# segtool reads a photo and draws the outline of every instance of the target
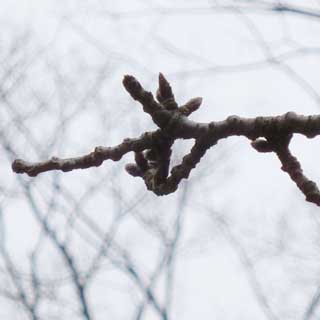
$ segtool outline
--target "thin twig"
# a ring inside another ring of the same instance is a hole
[[[210,147],[216,144],[219,140],[233,136],[243,136],[252,141],[252,145],[258,152],[275,152],[282,163],[282,167],[289,175],[306,197],[307,201],[312,202],[320,206],[320,192],[315,184],[304,175],[299,161],[295,158],[295,166],[289,148],[289,144],[294,133],[298,133],[310,138],[320,135],[320,115],[303,116],[290,111],[282,116],[247,118],[235,116],[229,116],[225,121],[214,121],[207,123],[199,123],[189,120],[188,116],[199,108],[202,102],[202,98],[194,98],[180,108],[175,100],[170,84],[160,72],[159,79],[159,87],[156,101],[151,93],[145,90],[139,82],[132,76],[124,76],[123,84],[131,96],[141,104],[144,112],[148,113],[159,129],[152,132],[146,132],[138,138],[133,139],[127,138],[121,143],[113,147],[96,147],[94,151],[85,156],[65,159],[54,157],[47,161],[33,163],[18,159],[13,162],[12,168],[15,173],[26,173],[30,176],[35,176],[43,172],[54,170],[70,171],[76,169],[83,169],[100,165],[107,160],[119,161],[124,155],[130,152],[135,152],[135,163],[127,164],[126,169],[129,174],[140,177],[144,180],[146,187],[157,195],[165,195],[175,192],[182,179],[187,179],[192,171],[200,161]],[[171,157],[171,148],[174,142],[179,139],[195,139],[195,143],[188,154],[183,157],[181,163],[169,170]],[[280,152],[281,147],[288,149],[284,154]]]

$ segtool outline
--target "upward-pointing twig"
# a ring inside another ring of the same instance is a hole
[[[12,168],[15,173],[26,173],[30,176],[35,176],[43,172],[54,170],[70,171],[76,169],[83,169],[100,165],[106,160],[119,161],[125,153],[135,152],[135,163],[127,164],[126,169],[129,174],[140,177],[144,180],[147,188],[158,195],[165,195],[176,191],[181,180],[188,178],[190,173],[196,166],[209,148],[216,144],[221,139],[236,135],[246,137],[251,140],[252,145],[258,152],[275,152],[282,164],[282,170],[288,173],[291,178],[306,197],[307,201],[312,202],[320,206],[320,192],[316,184],[304,175],[299,161],[290,153],[289,145],[293,134],[298,133],[312,138],[320,134],[320,115],[304,116],[289,112],[281,116],[269,117],[244,118],[236,116],[229,116],[225,121],[214,121],[207,123],[199,123],[189,120],[188,116],[199,108],[202,102],[202,98],[195,98],[179,107],[175,99],[171,86],[160,72],[159,79],[159,87],[156,94],[157,102],[151,92],[146,91],[138,81],[132,76],[124,76],[123,85],[132,97],[142,105],[144,112],[148,113],[159,129],[152,132],[146,132],[138,138],[132,139],[128,138],[118,145],[113,147],[96,147],[94,151],[87,155],[75,158],[61,159],[54,157],[47,161],[32,163],[18,159],[13,162]],[[184,156],[180,164],[175,166],[170,171],[171,149],[174,142],[179,139],[195,139],[195,143],[188,154]]]

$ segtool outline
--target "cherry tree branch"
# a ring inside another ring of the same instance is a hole
[[[151,132],[146,132],[137,138],[127,138],[121,143],[113,147],[96,147],[92,153],[79,157],[63,159],[54,157],[47,161],[33,163],[18,159],[13,162],[12,168],[15,173],[25,173],[33,177],[43,172],[54,170],[70,171],[76,169],[83,169],[101,165],[105,160],[119,161],[126,153],[135,152],[135,163],[126,164],[126,170],[130,175],[143,178],[147,188],[158,195],[165,195],[175,192],[182,179],[187,179],[208,149],[215,145],[219,140],[233,136],[243,136],[251,140],[251,145],[259,152],[274,152],[281,162],[283,171],[287,172],[305,196],[307,201],[320,205],[320,192],[316,184],[305,176],[298,160],[291,153],[289,147],[293,134],[301,134],[311,139],[320,134],[320,115],[305,116],[290,112],[280,116],[267,117],[245,118],[233,115],[222,121],[214,121],[207,123],[201,123],[190,120],[188,116],[199,108],[202,102],[202,98],[194,98],[182,106],[177,105],[171,86],[164,76],[160,72],[159,79],[159,87],[155,99],[151,92],[146,91],[138,81],[132,76],[126,75],[123,80],[123,85],[133,99],[138,101],[159,129]],[[175,166],[170,171],[171,148],[174,142],[179,139],[194,139],[195,142],[189,153],[184,156],[180,164]]]

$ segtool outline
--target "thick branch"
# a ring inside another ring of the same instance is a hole
[[[126,153],[135,152],[135,162],[126,166],[127,172],[133,176],[138,176],[143,179],[148,189],[159,195],[169,194],[175,191],[182,179],[188,178],[190,173],[196,166],[209,148],[216,144],[221,139],[236,135],[246,137],[252,141],[252,145],[258,152],[275,152],[282,163],[282,168],[297,185],[305,195],[307,200],[320,206],[320,193],[315,183],[304,176],[300,163],[290,152],[289,145],[293,134],[298,133],[310,138],[320,135],[320,115],[306,116],[289,112],[281,116],[269,117],[244,118],[236,116],[229,116],[225,121],[214,121],[207,123],[199,123],[189,120],[188,116],[201,106],[202,98],[195,98],[179,107],[175,100],[171,86],[162,74],[159,74],[159,88],[157,92],[157,102],[151,93],[143,89],[140,83],[133,76],[125,76],[123,82],[126,89],[134,99],[140,102],[143,107],[144,112],[148,113],[159,129],[152,132],[147,132],[135,139],[126,139],[118,145],[113,147],[96,147],[94,151],[87,155],[81,157],[65,159],[53,158],[44,162],[32,163],[18,159],[13,162],[12,168],[15,173],[27,173],[30,177],[46,171],[55,170],[70,171],[76,169],[83,169],[100,165],[106,160],[119,161]],[[184,156],[181,163],[169,170],[171,157],[171,148],[176,139],[195,139],[195,142],[188,155]]]

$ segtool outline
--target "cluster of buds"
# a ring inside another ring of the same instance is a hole
[[[232,136],[245,136],[250,140],[253,148],[259,152],[272,152],[277,155],[282,165],[282,170],[288,174],[305,196],[306,200],[320,206],[320,192],[316,184],[305,176],[298,159],[291,154],[289,145],[294,134],[301,134],[309,138],[320,135],[320,115],[303,116],[290,112],[280,116],[268,117],[245,118],[233,115],[222,121],[212,121],[208,123],[200,123],[189,120],[188,116],[199,108],[202,102],[202,98],[193,98],[180,107],[176,101],[169,83],[160,72],[159,77],[159,86],[155,99],[151,92],[146,91],[134,77],[128,75],[124,77],[123,84],[133,99],[138,101],[143,106],[143,111],[150,115],[154,123],[159,127],[156,131],[146,132],[137,138],[127,138],[121,143],[113,147],[96,147],[93,152],[81,157],[64,159],[54,157],[49,160],[42,162],[33,163],[18,159],[13,162],[12,169],[17,173],[26,173],[30,176],[35,176],[42,172],[53,170],[61,170],[65,172],[76,169],[83,169],[95,166],[99,166],[106,160],[118,161],[127,153],[134,152],[135,163],[126,164],[126,171],[132,176],[142,178],[147,188],[157,195],[164,195],[175,192],[182,179],[187,179],[190,173],[209,149],[219,141]],[[181,163],[170,168],[170,163],[173,143],[179,139],[194,139],[194,144],[189,152],[182,158]]]
[[[153,108],[150,108],[150,100],[144,97],[150,94],[144,91],[138,82],[132,76],[125,76],[123,82],[124,86],[130,93],[133,98],[140,101],[143,105],[145,111],[149,113],[155,122],[160,124],[160,128],[164,131],[158,131],[157,139],[153,139],[152,148],[139,152],[135,152],[135,163],[128,163],[125,168],[130,175],[143,178],[148,189],[160,195],[168,177],[170,168],[170,163],[174,138],[165,133],[170,121],[161,121],[166,117],[161,114],[167,115],[172,119],[175,114],[182,116],[188,116],[199,108],[203,98],[196,98],[192,99],[185,104],[179,107],[176,101],[170,85],[161,72],[159,75],[159,87],[156,93],[156,98],[158,102]]]

